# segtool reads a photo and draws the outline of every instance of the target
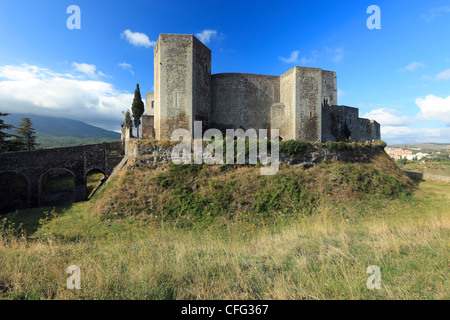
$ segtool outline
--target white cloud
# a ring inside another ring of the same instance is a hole
[[[125,70],[127,70],[133,75],[134,75],[134,71],[132,69],[132,65],[128,63],[124,62],[120,63],[119,62],[118,66]]]
[[[342,61],[342,60],[344,56],[344,52],[343,51],[341,52],[337,52],[334,58],[333,57],[333,62],[338,62]]]
[[[381,126],[381,138],[391,144],[398,143],[423,143],[427,142],[444,143],[448,143],[450,140],[450,127],[440,128],[411,128],[404,126],[399,127],[397,126]]]
[[[111,84],[103,81],[82,79],[70,73],[63,74],[54,72],[48,69],[26,64],[20,65],[10,65],[0,66],[0,78],[4,79],[0,84],[0,111],[14,113],[27,113],[69,118],[84,121],[111,130],[118,130],[123,116],[121,111],[132,105],[133,94],[118,90]]]
[[[346,53],[344,49],[341,47],[337,47],[339,48],[330,49],[332,48],[326,48],[327,53],[331,54],[332,58],[332,61],[338,63],[342,61]]]
[[[299,50],[298,52],[297,50],[292,52],[289,58],[279,57],[280,60],[286,63],[297,63],[299,62],[298,58],[299,54]]]
[[[200,41],[206,45],[217,36],[218,32],[215,30],[206,29],[201,32],[196,34],[196,36]]]
[[[303,57],[305,56],[300,57],[300,51],[296,50],[291,52],[291,55],[287,58],[279,56],[278,58],[285,63],[305,65],[310,65],[316,63],[318,59],[323,60],[330,60],[336,63],[340,62],[345,58],[346,52],[343,47],[334,48],[324,47],[326,48],[320,51],[318,50],[312,50],[310,53],[310,57]]]
[[[104,73],[100,71],[98,72],[96,71],[97,69],[95,65],[88,64],[84,63],[78,63],[74,62],[72,65],[76,71],[80,72],[88,76],[89,78],[96,79],[100,76],[105,76],[105,74]]]
[[[420,113],[417,116],[418,119],[443,121],[450,124],[450,96],[443,98],[433,95],[429,95],[424,98],[426,99],[417,98],[415,102],[420,109]]]
[[[437,80],[449,80],[450,78],[450,69],[448,69],[436,75],[435,78]]]
[[[345,91],[339,88],[337,90],[337,98],[339,99],[343,97],[346,93]]]
[[[431,9],[428,13],[423,14],[422,17],[426,22],[431,22],[435,20],[438,17],[444,14],[449,13],[450,13],[450,6],[442,6],[444,7],[439,7]]]
[[[126,29],[121,35],[122,38],[126,38],[129,42],[130,43],[135,46],[143,46],[147,48],[155,45],[157,41],[151,41],[147,35],[143,33],[135,32],[130,31],[132,30]]]
[[[405,116],[397,116],[398,112],[395,110],[383,108],[378,109],[374,109],[364,115],[361,117],[376,120],[382,126],[404,126],[412,122],[412,118]]]
[[[306,65],[314,63],[316,60],[318,55],[317,51],[313,51],[312,54],[313,55],[309,58],[303,57],[300,59],[300,64],[302,65]]]
[[[391,143],[416,142],[431,142],[446,143],[450,142],[450,96],[446,98],[442,98],[432,95],[428,95],[425,99],[417,98],[416,103],[420,110],[415,117],[399,116],[397,110],[382,108],[372,110],[361,117],[366,118],[373,119],[380,123],[382,139]],[[426,121],[432,121],[435,120],[446,122],[446,126],[442,128],[416,128],[410,126],[418,123],[424,125]]]
[[[407,72],[405,71],[413,72],[419,68],[421,67],[425,67],[425,65],[421,62],[411,62],[410,64],[404,67],[399,69],[398,72]]]

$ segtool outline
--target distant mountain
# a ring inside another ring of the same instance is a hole
[[[22,117],[29,117],[36,131],[39,145],[38,148],[57,147],[72,146],[101,143],[102,142],[108,142],[120,140],[120,134],[87,124],[81,121],[64,118],[27,114],[10,114],[11,115],[2,118],[5,123],[13,125],[17,127]]]

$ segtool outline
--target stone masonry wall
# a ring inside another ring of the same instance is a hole
[[[192,80],[193,66],[192,62],[193,46],[193,36],[189,35],[171,35],[161,34],[155,46],[155,65],[158,64],[158,69],[155,73],[155,131],[157,139],[170,139],[173,130],[178,129],[186,129],[192,132],[193,115]]]
[[[322,117],[322,70],[314,68],[305,68],[295,67],[296,79],[296,97],[295,120],[295,139],[314,142],[318,140],[321,136],[321,129],[322,125],[321,121]]]
[[[202,43],[197,38],[193,37],[193,60],[192,91],[193,89],[192,96],[193,116],[195,121],[202,121],[203,132],[209,127],[210,121],[211,93],[211,50]]]
[[[328,160],[334,160],[346,162],[368,162],[377,155],[384,153],[384,147],[357,147],[350,149],[329,149],[314,143],[313,145],[295,155],[291,155],[280,153],[280,164],[290,167],[297,167],[308,168]],[[139,167],[155,169],[167,164],[171,163],[171,155],[172,147],[164,147],[156,145],[143,145],[138,142],[134,146],[130,159],[131,159],[129,169]]]
[[[211,118],[211,127],[219,129],[234,129],[241,128],[245,130],[250,128],[257,129],[270,129],[271,125],[271,106],[279,101],[280,90],[279,89],[279,77],[262,75],[246,74],[216,74],[212,76],[212,95]]]

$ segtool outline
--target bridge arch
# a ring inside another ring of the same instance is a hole
[[[76,174],[72,170],[65,168],[54,168],[46,170],[40,177],[39,182],[40,191],[39,194],[40,197],[39,202],[41,206],[48,206],[59,205],[74,202],[75,200],[75,186]]]
[[[86,187],[86,199],[90,199],[95,192],[106,180],[107,176],[103,169],[97,168],[91,168],[90,170],[86,171],[85,177]]]

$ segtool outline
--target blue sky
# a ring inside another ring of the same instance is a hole
[[[153,46],[160,33],[175,33],[196,34],[212,51],[212,73],[238,72],[279,75],[296,65],[320,68],[337,72],[339,94],[337,103],[360,108],[360,115],[377,120],[382,126],[382,138],[389,143],[410,142],[450,142],[450,1],[299,1],[143,1],[27,0],[1,0],[0,5],[0,111],[62,116],[80,120],[111,130],[118,130],[123,117],[121,111],[130,107],[136,83],[140,84],[142,94],[153,90]],[[69,30],[65,24],[70,15],[66,11],[71,4],[81,8],[81,30]],[[370,15],[366,11],[371,4],[381,8],[381,29],[369,30],[365,24]]]

